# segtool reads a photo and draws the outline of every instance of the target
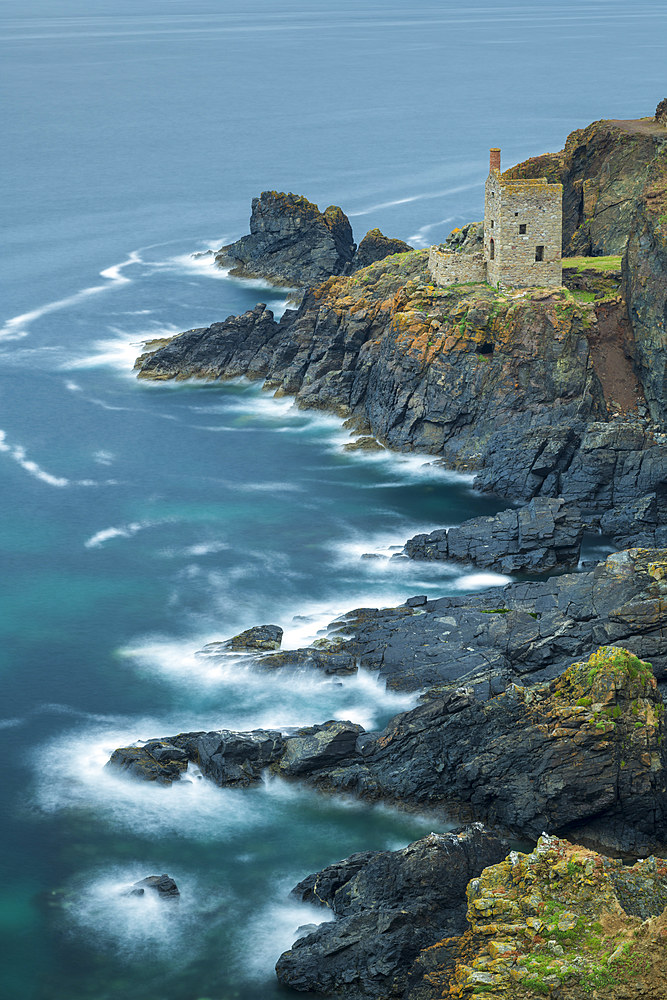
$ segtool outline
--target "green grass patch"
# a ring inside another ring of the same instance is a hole
[[[602,272],[617,270],[621,269],[621,255],[613,255],[609,256],[584,257],[582,256],[562,259],[562,264],[563,268],[570,268],[579,271],[589,270],[590,269]]]

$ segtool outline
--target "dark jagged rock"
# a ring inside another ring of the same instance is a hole
[[[207,379],[230,378],[245,374],[257,378],[269,375],[272,352],[264,353],[267,346],[273,339],[290,326],[294,313],[288,310],[277,324],[272,313],[261,303],[241,316],[230,316],[224,322],[214,323],[211,327],[190,330],[172,339],[163,346],[138,358],[135,366],[138,370],[138,377],[153,380],[199,378]]]
[[[428,807],[447,804],[460,814],[475,816],[525,836],[537,837],[542,830],[569,830],[615,849],[645,852],[665,848],[667,839],[667,775],[663,734],[664,705],[650,666],[618,647],[602,647],[585,662],[576,663],[550,684],[511,688],[486,702],[433,698],[420,707],[394,717],[382,733],[366,735],[351,758],[313,778],[316,784],[373,798],[386,798]]]
[[[228,652],[263,652],[279,650],[282,642],[283,632],[282,628],[276,625],[262,625],[253,627],[227,640],[207,644],[195,655],[204,656],[214,656]]]
[[[363,727],[350,722],[330,721],[323,724],[299,729],[285,739],[285,747],[278,766],[279,773],[288,776],[305,775],[321,769],[334,766],[340,761],[350,756],[355,750],[357,739],[364,731]]]
[[[340,274],[352,261],[355,249],[350,222],[340,208],[332,205],[323,212],[302,196],[273,191],[266,191],[253,200],[249,234],[232,244],[222,247],[214,258],[220,266],[231,267],[231,273],[238,276],[265,278],[274,283],[299,287],[316,284],[335,274]]]
[[[266,655],[257,661],[257,666],[264,670],[287,669],[315,669],[331,675],[348,675],[356,672],[357,668],[355,660],[351,654],[335,649],[330,650],[310,647]]]
[[[391,255],[413,251],[413,247],[401,240],[386,237],[377,227],[366,233],[357,250],[353,262],[353,270],[364,268]]]
[[[397,998],[403,996],[416,957],[425,948],[445,938],[461,934],[465,928],[465,887],[470,879],[504,856],[507,846],[478,824],[444,835],[432,834],[399,851],[375,852],[355,856],[308,878],[294,890],[303,898],[314,898],[331,908],[338,919],[321,925],[312,933],[299,939],[278,961],[276,968],[279,981],[292,989],[342,995],[349,1000],[360,998]]]
[[[444,684],[472,689],[479,700],[501,692],[508,684],[552,680],[575,659],[586,658],[597,645],[620,645],[652,663],[657,679],[667,681],[667,550],[632,549],[611,555],[590,572],[562,575],[538,582],[515,583],[474,594],[445,597],[395,609],[361,609],[330,625],[347,637],[343,647],[363,668],[377,670],[390,688],[416,690]]]
[[[519,510],[506,510],[492,517],[480,517],[469,520],[456,527],[413,536],[405,545],[405,553],[413,559],[444,560],[449,559],[469,562],[504,573],[543,573],[560,566],[568,568],[577,565],[584,529],[584,524],[579,510],[566,505],[562,499],[537,498]]]
[[[155,875],[147,877],[137,882],[127,891],[126,895],[137,896],[143,896],[147,891],[156,893],[161,900],[173,902],[180,898],[180,892],[174,880],[168,874],[164,874],[160,876]]]
[[[624,293],[634,334],[634,358],[652,417],[665,429],[667,422],[667,352],[665,348],[667,332],[667,129],[662,127],[664,146],[653,162],[633,224],[629,232],[623,260],[624,280]]]
[[[603,533],[612,536],[616,547],[667,547],[667,484],[655,492],[607,512],[600,518],[600,526]]]
[[[645,400],[623,348],[628,315],[624,303],[574,301],[568,290],[504,293],[482,285],[438,288],[429,283],[425,253],[418,251],[384,260],[351,276],[333,279],[307,294],[298,312],[277,324],[263,307],[205,330],[188,332],[138,361],[140,377],[260,378],[279,394],[293,394],[301,405],[353,416],[380,444],[400,450],[415,449],[439,455],[450,467],[477,471],[476,487],[512,500],[557,497],[598,514],[657,489],[667,463],[667,437],[638,414]],[[613,354],[622,370],[609,373],[601,360]],[[625,417],[611,420],[619,396],[625,403]]]
[[[173,781],[178,780],[188,765],[188,756],[185,751],[175,746],[168,740],[151,740],[142,745],[119,748],[114,751],[106,766],[111,769],[119,770],[140,778],[160,784],[170,785]]]
[[[286,746],[280,732],[259,730],[246,733],[222,731],[187,733],[163,739],[149,741],[139,748],[132,747],[116,749],[105,767],[124,770],[137,777],[167,785],[180,778],[189,761],[199,766],[203,774],[221,786],[247,786],[259,782],[263,771],[280,758]]]
[[[659,102],[656,108],[655,115],[655,120],[660,124],[667,126],[667,98],[665,98]]]

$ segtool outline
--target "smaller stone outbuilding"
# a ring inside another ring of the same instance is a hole
[[[485,187],[484,250],[467,253],[430,248],[429,267],[435,283],[442,285],[472,282],[487,282],[495,287],[516,288],[543,286],[553,287],[562,285],[562,185],[548,182],[546,178],[523,180],[505,178],[500,169],[500,149],[494,148],[490,150],[490,169]]]

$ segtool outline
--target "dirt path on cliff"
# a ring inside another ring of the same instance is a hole
[[[646,119],[630,120],[609,120],[609,123],[626,132],[634,134],[640,134],[659,135],[667,138],[667,128],[651,118]]]
[[[602,386],[605,399],[609,408],[619,410],[625,415],[636,413],[638,405],[645,404],[643,389],[633,368],[632,361],[628,354],[628,350],[633,334],[627,315],[619,309],[618,302],[597,304],[596,309],[597,324],[588,337],[593,366]]]

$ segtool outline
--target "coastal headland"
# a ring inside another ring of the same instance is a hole
[[[245,314],[147,346],[135,367],[143,380],[261,378],[266,389],[345,418],[355,446],[419,451],[454,469],[475,474],[475,487],[516,505],[500,513],[408,539],[401,558],[456,560],[527,577],[474,595],[430,600],[418,594],[396,609],[356,609],[331,624],[326,637],[303,649],[282,651],[279,627],[263,626],[201,650],[202,657],[244,656],[258,670],[376,671],[393,689],[420,692],[418,707],[395,716],[381,732],[368,732],[346,720],[315,720],[293,731],[180,733],[117,749],[107,765],[141,779],[170,785],[193,763],[217,785],[252,785],[267,772],[316,787],[459,819],[468,825],[448,835],[431,835],[401,851],[360,853],[305,878],[294,894],[333,910],[336,920],[307,928],[277,964],[279,980],[295,990],[349,998],[490,998],[667,997],[665,906],[667,891],[667,753],[664,728],[667,654],[667,115],[662,101],[654,116],[633,121],[599,121],[570,135],[562,151],[527,160],[504,173],[510,179],[546,178],[563,186],[563,286],[503,289],[475,281],[439,286],[428,267],[428,254],[372,230],[356,248],[349,222],[338,206],[321,211],[301,196],[265,191],[253,204],[250,235],[221,249],[214,260],[239,276],[261,277],[297,290],[294,305],[278,322],[263,303]],[[577,567],[585,530],[603,532],[617,550],[595,566]],[[480,253],[482,226],[473,222],[450,236],[444,248],[462,257]]]

